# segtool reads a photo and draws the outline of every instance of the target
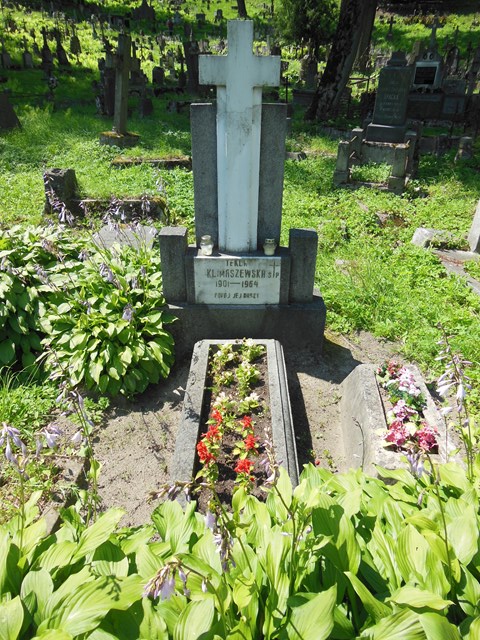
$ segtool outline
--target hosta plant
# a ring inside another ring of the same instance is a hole
[[[39,289],[46,294],[46,302],[42,307],[41,326],[46,335],[42,342],[47,352],[46,368],[67,374],[72,385],[80,384],[110,395],[121,393],[128,395],[144,391],[148,384],[168,376],[173,359],[173,338],[163,327],[175,319],[163,310],[162,284],[159,253],[148,249],[136,250],[129,246],[116,245],[110,250],[98,250],[82,253],[83,261],[72,271],[61,270]]]
[[[475,640],[480,632],[479,533],[478,469],[472,483],[459,465],[448,463],[418,478],[406,470],[380,470],[393,484],[367,476],[358,470],[338,475],[311,465],[305,468],[295,491],[283,468],[265,503],[241,490],[236,492],[231,511],[202,516],[191,501],[184,510],[177,502],[163,502],[152,514],[153,524],[134,528],[117,528],[123,511],[114,508],[87,527],[73,508],[64,511],[65,522],[57,532],[46,536],[45,521],[36,519],[34,498],[26,505],[23,523],[18,516],[0,528],[0,637],[10,640],[93,640],[170,639],[315,640],[359,638],[369,640]]]

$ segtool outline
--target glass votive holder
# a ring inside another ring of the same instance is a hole
[[[199,246],[201,255],[208,256],[212,255],[214,244],[211,236],[209,235],[203,235],[202,237],[201,235]]]

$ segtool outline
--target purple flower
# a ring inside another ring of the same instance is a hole
[[[134,314],[134,311],[131,304],[127,304],[124,308],[123,312],[122,319],[128,321],[126,322],[131,322],[133,318]]]

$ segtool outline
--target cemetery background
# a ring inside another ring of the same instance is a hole
[[[435,373],[434,323],[445,319],[454,330],[460,326],[459,348],[475,361],[475,300],[462,282],[449,278],[439,287],[437,275],[442,271],[437,259],[409,246],[413,228],[424,224],[448,230],[451,244],[462,248],[470,224],[472,207],[480,194],[476,181],[476,158],[452,170],[451,158],[422,157],[418,179],[411,183],[405,198],[367,190],[352,192],[330,189],[337,143],[317,125],[303,125],[301,109],[293,113],[292,133],[286,141],[291,152],[308,152],[306,161],[287,160],[285,170],[284,208],[281,243],[286,245],[290,226],[318,228],[320,239],[316,278],[328,306],[330,328],[339,331],[372,330],[376,335],[399,340],[403,355]],[[42,71],[3,69],[23,126],[2,136],[0,204],[4,229],[14,222],[40,222],[43,215],[38,203],[45,198],[40,166],[74,166],[82,194],[99,197],[142,195],[148,199],[160,194],[167,202],[170,223],[193,225],[193,192],[191,171],[182,169],[160,170],[147,162],[117,170],[110,163],[120,154],[118,149],[99,146],[97,136],[108,120],[94,113],[91,85],[101,51],[99,38],[92,37],[92,31],[100,31],[102,22],[90,19],[78,21],[76,30],[85,46],[79,57],[81,65],[61,76],[53,96],[47,94]],[[187,111],[171,114],[166,107],[170,98],[159,96],[152,118],[138,117],[138,97],[130,98],[129,128],[140,133],[140,145],[120,153],[130,159],[185,156],[191,151]],[[381,12],[374,35],[377,52],[397,46],[407,49],[415,38],[428,38],[433,15],[412,24],[405,18],[397,17],[398,26],[394,31]],[[463,27],[456,38],[461,46],[473,48],[480,32],[469,12],[448,17],[440,34],[445,40],[453,38],[457,26]],[[61,17],[11,11],[11,16],[40,31],[41,26],[58,24]],[[315,381],[325,379],[322,362],[315,364],[302,392],[312,393],[312,407],[323,391],[315,388]],[[332,451],[328,441],[318,449],[315,436],[303,446],[303,459],[327,452],[322,463],[327,464]],[[294,47],[284,47],[292,81],[301,69]],[[356,111],[347,107],[335,122],[336,127],[349,125]],[[365,179],[381,173],[382,167],[359,168],[356,175]],[[425,310],[425,291],[439,299],[438,308]],[[251,9],[261,31],[266,28],[261,6]],[[445,318],[442,296],[456,299],[449,318]],[[5,42],[20,44],[20,33],[7,29]],[[174,36],[168,45],[173,53],[182,37]],[[144,69],[149,75],[155,61],[143,59]],[[224,7],[224,15],[232,17],[232,8]],[[363,87],[374,82],[374,78],[365,77]],[[207,35],[207,25],[200,26],[200,34]],[[371,361],[381,360],[374,355],[370,341]],[[113,42],[117,31],[106,31]],[[138,49],[148,41],[140,36]],[[385,348],[380,344],[377,352],[384,354]],[[179,403],[172,399],[172,410]]]
[[[479,302],[461,278],[448,275],[435,255],[410,245],[413,228],[422,223],[451,231],[450,244],[463,248],[475,205],[479,197],[477,156],[462,165],[453,165],[452,153],[443,158],[423,157],[417,179],[402,197],[361,189],[354,192],[331,190],[336,142],[328,139],[317,125],[302,126],[300,112],[296,113],[289,143],[290,151],[309,152],[306,161],[287,160],[282,243],[286,243],[288,227],[311,225],[318,230],[320,238],[316,280],[328,303],[330,328],[353,333],[345,337],[328,333],[322,358],[313,353],[287,353],[293,406],[302,462],[319,457],[323,467],[335,466],[335,436],[328,428],[335,417],[338,383],[357,362],[380,362],[394,350],[410,360],[420,362],[429,381],[437,375],[441,365],[436,363],[438,331],[436,323],[442,320],[456,336],[454,345],[474,362],[472,407],[478,410],[478,362]],[[58,163],[76,167],[82,189],[89,195],[137,195],[143,190],[149,197],[157,193],[156,182],[160,178],[172,221],[192,226],[192,183],[190,170],[154,171],[151,166],[130,167],[119,173],[109,165],[118,150],[97,147],[97,135],[109,121],[94,116],[92,107],[70,104],[68,112],[58,111],[62,81],[48,108],[17,105],[23,129],[1,137],[2,230],[9,229],[12,222],[41,221],[44,194],[40,168]],[[130,510],[130,523],[146,522],[152,508],[143,499],[151,474],[161,469],[155,480],[158,486],[172,445],[188,364],[181,364],[164,384],[153,386],[134,401],[117,399],[105,424],[96,431],[98,456],[104,463],[99,486],[106,505],[123,503]],[[141,131],[141,144],[128,152],[129,157],[190,152],[186,114],[168,115],[163,109],[165,102],[155,103],[155,116],[162,124],[131,118],[132,129]],[[360,330],[366,328],[399,343],[383,342]],[[134,490],[129,503],[124,502],[126,486]],[[378,174],[378,168],[363,169],[363,175]],[[101,222],[93,217],[87,220],[97,228]],[[15,82],[19,79],[9,70],[5,74]],[[74,101],[83,92],[71,89]],[[72,228],[72,237],[80,231]]]

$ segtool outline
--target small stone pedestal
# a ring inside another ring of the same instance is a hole
[[[120,134],[113,131],[109,131],[107,132],[103,132],[100,134],[99,143],[103,145],[115,146],[121,148],[130,148],[135,146],[139,143],[140,136],[132,133]]]

